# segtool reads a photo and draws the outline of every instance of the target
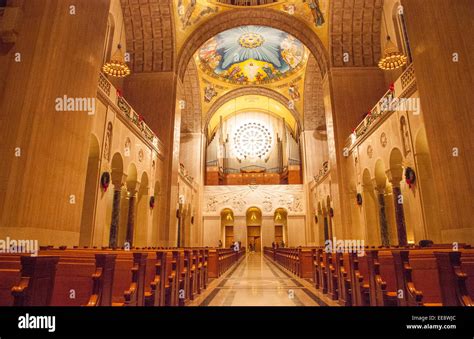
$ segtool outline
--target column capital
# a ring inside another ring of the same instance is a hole
[[[385,192],[385,186],[380,185],[380,183],[378,183],[376,178],[372,178],[372,184],[375,191],[380,194],[384,194]]]
[[[402,180],[403,172],[398,170],[389,169],[385,171],[388,180],[394,188],[395,187],[400,187],[400,183]]]
[[[121,188],[125,183],[126,182],[127,174],[124,173],[120,171],[116,171],[112,170],[111,177],[112,184],[115,186],[115,189]]]
[[[136,195],[140,188],[140,182],[136,180],[130,180],[132,181],[127,181],[126,186],[127,190],[130,194],[131,196]]]

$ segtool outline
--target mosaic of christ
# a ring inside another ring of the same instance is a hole
[[[287,76],[303,66],[307,55],[305,46],[293,36],[277,29],[261,26],[241,26],[220,33],[206,42],[198,52],[199,62],[202,69],[211,76],[216,77],[228,82],[240,84],[257,83],[263,83],[277,80]]]

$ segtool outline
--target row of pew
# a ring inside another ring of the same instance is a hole
[[[324,247],[274,248],[265,247],[264,254],[300,278],[311,279],[316,289],[343,306],[474,306],[474,250],[469,245],[461,244],[458,250],[453,250],[451,245],[440,245],[428,247],[367,247],[360,253],[343,250],[330,253]]]
[[[120,249],[73,248],[48,246],[40,249],[38,255],[0,254],[0,306],[184,306],[207,288],[210,279],[218,277],[231,268],[242,256],[245,248],[237,252],[230,249],[200,248],[145,248],[128,250]]]

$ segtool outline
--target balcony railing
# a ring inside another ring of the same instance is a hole
[[[358,126],[354,130],[350,137],[348,138],[347,143],[348,147],[350,148],[356,144],[372,131],[375,130],[375,126],[379,124],[383,119],[391,115],[396,110],[384,109],[388,102],[396,98],[404,98],[410,96],[416,89],[416,81],[413,64],[411,64],[384,95],[379,101],[368,113]]]
[[[100,90],[106,98],[117,107],[122,115],[124,121],[130,126],[133,131],[142,136],[145,141],[161,155],[163,155],[163,144],[149,126],[145,123],[143,119],[120,94],[118,90],[113,85],[105,76],[105,75],[100,72],[98,86]]]

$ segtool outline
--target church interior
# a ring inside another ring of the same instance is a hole
[[[474,306],[474,208],[470,195],[474,190],[473,86],[474,72],[474,2],[468,0],[0,0],[0,302],[4,306]]]

